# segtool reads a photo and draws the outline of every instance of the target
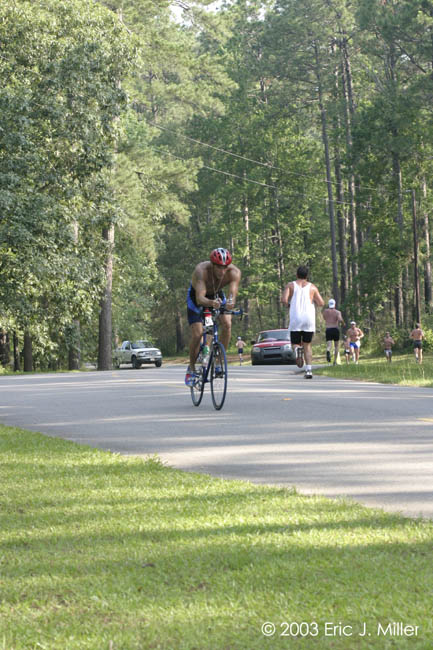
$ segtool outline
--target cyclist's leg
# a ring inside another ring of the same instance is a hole
[[[225,350],[227,350],[230,342],[231,334],[232,320],[232,316],[224,313],[220,315],[219,320],[220,326],[219,337],[224,346]]]
[[[201,320],[198,322],[193,322],[190,327],[191,336],[189,350],[189,367],[193,372],[195,368],[195,363],[200,347],[201,340],[203,333],[203,326]]]
[[[188,306],[187,311],[188,321],[190,325],[190,336],[191,336],[189,348],[189,363],[185,377],[185,385],[190,386],[194,383],[195,363],[199,352],[201,339],[203,331],[203,326],[201,312],[200,310],[195,311]]]

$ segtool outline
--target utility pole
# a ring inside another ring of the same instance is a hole
[[[411,192],[412,196],[412,204],[413,226],[413,233],[414,255],[414,270],[415,292],[415,302],[416,322],[420,324],[420,285],[419,281],[418,258],[418,241],[417,228],[416,205],[416,198],[415,191],[413,188]]]

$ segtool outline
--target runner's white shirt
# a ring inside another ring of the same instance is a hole
[[[290,318],[289,331],[296,331],[315,332],[315,307],[310,298],[311,283],[307,283],[303,288],[297,282],[293,282],[294,288],[294,292],[290,304],[290,310],[289,314]]]

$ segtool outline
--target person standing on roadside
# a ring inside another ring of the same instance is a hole
[[[328,307],[323,310],[322,313],[326,326],[326,344],[327,346],[326,357],[329,364],[331,361],[331,356],[332,344],[334,341],[334,359],[333,364],[335,366],[339,357],[340,333],[339,327],[345,325],[341,312],[336,309],[336,303],[334,299],[330,299],[328,303]]]
[[[416,323],[415,328],[411,333],[409,337],[413,339],[414,353],[416,362],[422,364],[423,355],[422,348],[422,341],[424,337],[424,334],[420,323]]]
[[[359,356],[361,343],[361,339],[364,337],[364,333],[362,331],[357,325],[355,321],[351,321],[351,327],[347,330],[346,334],[349,339],[352,352],[355,363],[358,364],[359,360]]]
[[[302,358],[302,345],[304,350],[305,362],[305,379],[312,379],[312,341],[315,330],[315,306],[320,307],[324,307],[324,301],[315,285],[308,281],[309,270],[307,266],[299,266],[296,273],[296,280],[288,283],[284,289],[281,298],[281,302],[286,306],[290,306],[289,318],[290,322],[289,326],[291,342],[296,349],[298,367],[302,367],[303,363]]]
[[[384,350],[387,361],[390,362],[392,361],[392,345],[394,345],[394,341],[390,334],[390,332],[386,332],[385,337],[383,341]]]

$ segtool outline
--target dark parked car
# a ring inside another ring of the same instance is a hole
[[[295,355],[290,343],[290,334],[288,329],[277,329],[259,332],[256,338],[256,341],[252,341],[253,346],[251,350],[251,359],[252,365],[278,363],[295,364],[296,360]]]

